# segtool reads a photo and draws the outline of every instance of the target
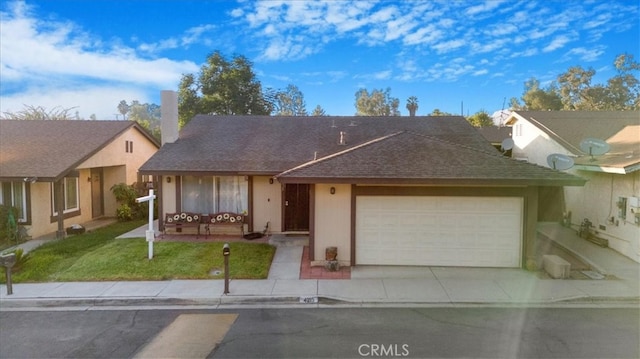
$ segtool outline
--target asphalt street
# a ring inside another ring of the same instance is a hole
[[[327,358],[396,357],[419,358],[519,358],[640,358],[640,310],[636,308],[498,308],[492,307],[432,308],[324,308],[304,309],[282,308],[209,310],[197,309],[60,310],[16,311],[0,311],[0,358],[135,358],[153,357],[246,358]]]

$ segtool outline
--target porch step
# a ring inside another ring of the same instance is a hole
[[[298,235],[294,236],[282,234],[272,234],[269,238],[269,244],[277,247],[280,246],[305,246],[309,244],[309,237],[306,235]]]

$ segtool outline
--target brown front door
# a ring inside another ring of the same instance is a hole
[[[91,171],[91,187],[92,209],[92,218],[100,217],[104,215],[104,204],[103,181],[103,172],[102,168],[92,168]]]
[[[284,231],[309,231],[309,190],[310,186],[307,184],[285,184],[284,203]]]

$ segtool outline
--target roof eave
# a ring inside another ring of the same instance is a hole
[[[402,185],[418,185],[441,186],[475,186],[510,187],[517,186],[521,187],[530,186],[584,186],[587,180],[577,177],[570,179],[497,179],[451,178],[355,178],[333,177],[292,177],[280,176],[276,178],[282,183],[322,183],[379,185],[383,184]]]
[[[139,175],[166,176],[235,176],[239,175],[254,176],[274,176],[279,172],[245,171],[212,171],[208,170],[204,171],[194,170],[139,170]]]
[[[640,163],[636,163],[628,166],[606,166],[594,165],[578,164],[574,165],[573,169],[592,172],[608,173],[617,174],[628,174],[640,170]]]

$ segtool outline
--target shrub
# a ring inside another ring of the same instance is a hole
[[[111,187],[111,190],[120,206],[117,208],[116,213],[117,218],[122,221],[127,221],[135,219],[143,219],[148,217],[148,202],[138,203],[136,202],[136,198],[146,195],[145,190],[142,186],[136,183],[132,185],[128,185],[124,183],[120,183]],[[157,201],[154,201],[154,213],[157,213]]]
[[[133,219],[132,210],[130,206],[125,203],[123,203],[117,208],[116,213],[118,220],[123,221],[129,221]]]
[[[7,205],[0,205],[0,241],[4,242],[15,241],[17,238],[18,225],[17,227],[18,209]],[[9,218],[13,218],[12,220]]]

